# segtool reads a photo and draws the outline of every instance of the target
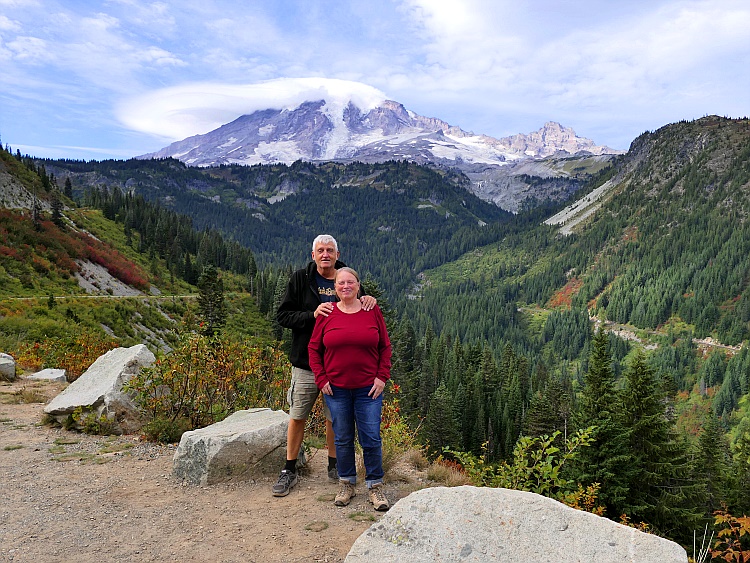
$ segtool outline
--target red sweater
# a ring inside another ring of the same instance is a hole
[[[314,374],[317,386],[322,389],[326,383],[342,388],[354,389],[372,386],[375,378],[386,381],[390,378],[391,356],[391,346],[382,314],[378,306],[369,311],[363,309],[356,313],[344,313],[336,306],[328,317],[318,316],[308,348],[310,367]]]

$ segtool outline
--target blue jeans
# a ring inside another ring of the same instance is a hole
[[[368,488],[375,484],[382,483],[384,474],[382,463],[382,443],[380,433],[380,427],[382,408],[382,394],[376,400],[368,396],[371,386],[357,389],[345,389],[331,385],[333,395],[323,395],[331,413],[336,446],[337,466],[340,479],[356,485],[355,445],[355,423],[360,444],[362,448],[366,474],[365,480]]]

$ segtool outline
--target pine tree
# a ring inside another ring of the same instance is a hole
[[[63,214],[62,216],[63,205],[58,189],[53,189],[50,197],[51,213],[51,217],[53,222],[57,227],[62,229],[64,227]]]
[[[723,431],[715,414],[710,410],[704,421],[698,441],[698,451],[695,461],[696,480],[702,485],[703,489],[705,514],[710,517],[717,510],[721,507],[722,502],[727,502],[728,478],[731,464],[728,445]]]
[[[73,194],[72,183],[70,177],[68,176],[65,181],[64,186],[64,194],[67,198],[72,200],[73,198]]]
[[[533,396],[524,424],[524,435],[538,437],[545,435],[550,436],[556,431],[560,432],[560,444],[567,434],[567,426],[571,408],[571,397],[559,380],[553,376],[544,388]]]
[[[616,518],[621,514],[628,492],[630,465],[627,447],[627,435],[620,422],[618,407],[618,399],[615,389],[610,357],[607,348],[608,338],[605,332],[600,329],[595,336],[582,391],[578,416],[578,427],[582,429],[589,426],[595,426],[593,434],[594,442],[590,447],[583,448],[575,466],[577,470],[576,480],[586,485],[596,483],[600,483],[599,501],[606,506],[607,515]]]
[[[224,297],[223,281],[219,275],[217,269],[212,265],[208,265],[203,270],[198,280],[197,286],[199,290],[198,301],[198,311],[203,323],[202,332],[211,337],[225,325],[227,312]]]
[[[453,399],[445,385],[441,384],[432,395],[427,415],[424,421],[423,434],[424,440],[428,445],[430,452],[433,456],[439,455],[445,447],[456,448],[460,446],[460,438],[456,421],[453,415],[454,409]]]
[[[734,514],[746,514],[750,513],[750,497],[747,493],[750,489],[750,420],[746,417],[739,424],[737,428],[737,438],[733,446],[733,468],[731,472],[731,497],[729,498],[730,510]]]
[[[401,396],[400,401],[402,409],[408,416],[415,411],[418,400],[418,386],[416,380],[414,360],[416,349],[416,335],[412,324],[405,315],[401,321],[398,329],[391,339],[393,354],[391,371],[393,380],[401,386]]]
[[[628,494],[623,510],[633,522],[647,522],[653,529],[666,534],[683,535],[690,532],[689,526],[697,524],[697,512],[685,508],[686,499],[693,498],[696,492],[695,487],[688,482],[689,468],[684,446],[677,441],[673,423],[668,420],[665,413],[663,392],[659,381],[652,369],[647,365],[643,352],[638,350],[625,373],[626,382],[622,395],[623,424],[627,431],[631,473]]]
[[[270,318],[273,336],[278,341],[282,341],[283,331],[283,327],[278,322],[276,313],[285,293],[289,277],[285,272],[280,271],[275,286],[273,300],[273,305],[268,314]]]
[[[32,216],[32,220],[34,227],[37,232],[42,230],[41,220],[42,222],[42,215],[43,209],[41,203],[34,193],[32,203],[31,212]]]

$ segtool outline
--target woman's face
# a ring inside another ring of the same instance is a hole
[[[339,273],[336,278],[335,287],[338,297],[343,301],[348,299],[355,298],[359,290],[359,283],[354,275],[349,272],[344,271]]]

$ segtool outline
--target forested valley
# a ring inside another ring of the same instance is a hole
[[[739,516],[750,513],[750,359],[747,345],[750,333],[750,121],[708,117],[644,133],[608,168],[595,175],[573,198],[580,198],[608,181],[615,186],[596,212],[567,236],[542,222],[562,206],[539,201],[514,216],[471,195],[461,175],[402,162],[238,167],[192,170],[175,161],[78,162],[40,160],[3,150],[6,162],[16,161],[43,194],[54,194],[70,204],[95,209],[121,227],[127,247],[159,264],[151,269],[195,287],[207,265],[233,275],[233,288],[252,297],[252,313],[267,322],[269,339],[286,347],[289,335],[272,321],[291,270],[307,263],[312,238],[323,231],[335,235],[342,247],[342,259],[363,275],[367,292],[377,296],[387,318],[394,351],[393,383],[388,392],[407,425],[432,456],[477,468],[486,476],[502,464],[512,463],[525,439],[563,452],[576,435],[585,443],[559,474],[566,486],[591,487],[593,502],[603,514],[689,545],[694,532],[714,523],[714,513]],[[35,275],[11,256],[10,244],[0,248],[2,275],[14,280]],[[30,280],[28,290],[47,295],[44,283]],[[0,322],[0,335],[7,341],[7,328]]]

